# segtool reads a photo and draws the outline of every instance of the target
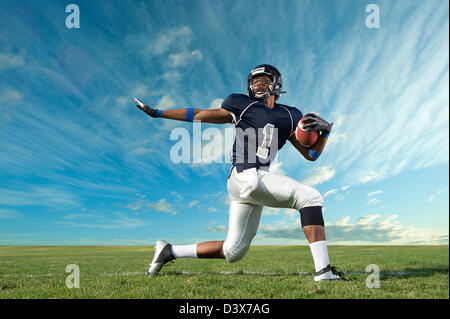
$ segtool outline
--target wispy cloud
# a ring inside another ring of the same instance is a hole
[[[174,50],[182,50],[186,48],[192,42],[193,38],[193,33],[191,29],[187,26],[183,26],[161,31],[157,36],[155,40],[147,44],[148,51],[157,55],[165,53]]]
[[[161,199],[156,203],[150,203],[146,205],[148,207],[155,210],[166,213],[174,215],[178,213],[179,212],[175,211],[171,204],[167,202],[168,201],[164,198],[162,199]]]
[[[224,100],[223,98],[218,98],[214,99],[211,103],[209,107],[210,109],[214,109],[221,108],[222,104]]]
[[[374,180],[378,179],[382,177],[379,173],[375,172],[371,172],[364,174],[359,180],[360,183],[367,183]]]
[[[435,193],[431,195],[430,196],[427,200],[427,201],[431,202],[435,200],[439,194],[443,193],[443,192],[447,191],[447,188],[446,188],[439,190]]]
[[[168,95],[164,95],[159,101],[156,105],[157,108],[162,110],[167,109],[173,108],[176,104],[176,102]]]
[[[381,190],[376,190],[378,191],[369,192],[367,195],[367,197],[373,196],[379,194],[383,193],[383,191]]]
[[[301,182],[302,183],[307,185],[312,186],[323,183],[329,180],[334,177],[335,173],[336,173],[334,169],[333,169],[329,166],[322,166],[313,169],[313,172],[306,176]]]
[[[283,164],[283,162],[276,162],[272,164],[271,165],[269,169],[270,173],[280,175],[286,175],[286,172],[281,168]]]
[[[372,200],[371,198],[368,202],[369,205],[373,205],[381,202],[381,200],[374,198]]]
[[[10,68],[14,68],[25,65],[25,60],[23,55],[21,54],[4,53],[0,53],[0,71],[5,70]]]
[[[197,205],[199,202],[198,200],[194,200],[192,201],[188,204],[186,208],[188,208],[188,209],[193,207]]]
[[[374,182],[393,177],[401,172],[435,166],[448,162],[449,154],[448,140],[449,116],[448,66],[449,52],[448,41],[441,41],[448,38],[448,4],[432,2],[423,3],[419,6],[394,4],[384,11],[384,23],[380,29],[370,33],[359,21],[351,20],[351,27],[327,41],[326,61],[340,60],[338,68],[333,63],[317,65],[325,58],[316,52],[321,52],[320,45],[303,50],[310,65],[303,73],[287,67],[287,73],[307,87],[306,91],[316,92],[303,97],[303,105],[315,105],[325,118],[335,123],[326,148],[320,160],[332,162],[333,168],[341,174],[341,181],[344,185]],[[425,122],[434,119],[433,126],[419,125],[410,116],[420,109],[420,119]],[[324,35],[317,31],[320,44],[325,40]],[[398,17],[406,17],[400,26]]]
[[[205,228],[207,230],[211,232],[225,232],[227,231],[227,227],[222,225],[218,225],[216,226],[209,226]]]
[[[23,94],[17,90],[13,89],[9,87],[5,87],[0,90],[0,103],[14,102],[13,103],[20,101],[23,97]]]
[[[189,64],[194,63],[201,61],[203,57],[202,53],[198,50],[195,50],[190,52],[188,51],[184,51],[179,53],[171,54],[170,53],[168,60],[168,65],[173,68],[182,67],[188,66]]]
[[[323,194],[323,198],[324,198],[330,195],[335,194],[338,192],[338,189],[332,189],[328,191]]]

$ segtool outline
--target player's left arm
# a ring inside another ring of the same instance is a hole
[[[321,154],[323,151],[327,142],[328,138],[320,137],[319,138],[316,144],[312,147],[306,147],[300,144],[300,143],[295,136],[295,134],[294,134],[288,139],[291,143],[307,160],[314,161],[318,158],[318,155],[314,156],[311,154]],[[315,153],[313,153],[309,151],[313,151]]]
[[[306,147],[301,145],[294,134],[288,139],[292,144],[307,160],[314,161],[322,154],[327,142],[333,123],[329,123],[314,113],[310,113],[305,116],[307,118],[302,122],[304,123],[303,128],[307,131],[318,131],[320,134],[319,138],[317,142],[314,146],[310,147]]]

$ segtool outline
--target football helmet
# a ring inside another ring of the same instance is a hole
[[[270,65],[266,64],[262,64],[257,66],[252,70],[248,76],[248,95],[251,97],[262,100],[265,100],[270,97],[270,95],[280,96],[282,93],[286,93],[285,91],[281,91],[282,85],[282,78],[280,72],[274,67]],[[269,85],[269,89],[261,94],[257,94],[253,90],[251,83],[253,79],[259,76],[264,75],[262,74],[266,74],[271,77],[272,81]]]

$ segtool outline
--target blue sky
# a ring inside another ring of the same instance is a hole
[[[149,118],[135,107],[132,98],[137,97],[161,109],[219,107],[222,100],[231,93],[246,93],[246,76],[253,66],[263,63],[273,64],[282,72],[286,93],[279,103],[295,106],[304,113],[316,111],[335,124],[324,154],[315,162],[308,162],[288,143],[280,152],[272,170],[317,188],[325,198],[324,213],[329,244],[448,244],[449,174],[449,30],[448,2],[442,1],[160,1],[77,1],[80,11],[80,29],[69,29],[65,26],[67,1],[7,1],[0,1],[0,244],[71,245],[149,245],[162,238],[178,244],[225,239],[228,218],[226,179],[230,163],[215,163],[213,157],[196,164],[174,164],[169,153],[175,142],[169,138],[172,130],[182,127],[192,132],[191,123]],[[297,212],[293,210],[265,208],[254,244],[306,244]],[[367,28],[365,7],[370,3],[376,3],[380,10],[380,28]],[[202,125],[203,129],[214,127],[224,132],[233,125]],[[227,157],[230,147],[226,146],[219,157]]]

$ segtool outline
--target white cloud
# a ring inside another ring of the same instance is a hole
[[[313,186],[317,184],[320,184],[329,180],[335,175],[335,170],[331,168],[328,166],[321,166],[323,167],[318,167],[313,169],[313,173],[310,174],[304,178],[301,182],[302,183],[311,186]]]
[[[188,208],[188,209],[193,207],[199,203],[199,201],[197,200],[193,200],[195,201],[192,201],[188,204],[186,208]]]
[[[177,211],[175,211],[171,204],[167,202],[167,200],[163,198],[164,199],[160,199],[157,203],[150,203],[146,205],[148,207],[152,209],[154,209],[161,212],[168,213],[173,215],[177,214]]]
[[[379,194],[383,193],[383,191],[381,190],[376,190],[378,191],[374,191],[367,194],[367,197],[373,196]]]
[[[195,50],[190,52],[188,51],[182,51],[184,52],[170,54],[169,57],[168,63],[170,67],[175,68],[181,67],[185,67],[197,62],[202,61],[203,57],[202,53],[199,50]]]
[[[187,26],[183,26],[185,27],[173,28],[168,30],[164,30],[160,32],[155,41],[148,46],[149,50],[155,54],[159,55],[175,49],[184,48],[188,46],[191,42],[193,38],[193,31]]]
[[[343,217],[332,223],[327,222],[325,226],[327,242],[331,244],[348,244],[352,245],[361,244],[410,245],[420,244],[419,245],[448,244],[448,233],[444,233],[431,229],[424,229],[414,226],[405,226],[396,221],[398,215],[393,215],[385,217],[377,215],[366,215],[361,217],[354,223],[350,223],[350,216]],[[267,239],[300,239],[304,238],[299,225],[292,223],[277,222],[271,225],[264,225],[258,230],[258,235]]]
[[[446,188],[439,190],[435,193],[431,195],[430,196],[427,200],[427,201],[431,202],[435,200],[438,195],[446,191],[448,189]]]
[[[270,165],[269,172],[273,174],[282,175],[286,175],[286,173],[281,167],[283,163],[281,162],[275,162]]]
[[[324,198],[330,195],[335,194],[338,192],[338,189],[332,189],[324,193],[323,198]]]
[[[325,152],[324,157],[332,159],[334,168],[343,176],[343,184],[365,183],[393,177],[407,170],[415,170],[447,163],[449,158],[449,108],[448,41],[441,40],[448,37],[448,17],[444,13],[449,6],[432,2],[408,9],[408,15],[402,26],[394,25],[395,19],[385,20],[384,28],[389,29],[395,27],[398,32],[393,33],[379,32],[367,38],[365,28],[352,28],[352,37],[345,33],[338,36],[328,45],[334,49],[329,51],[328,56],[331,62],[340,56],[340,67],[321,66],[314,75],[314,82],[323,84],[322,79],[337,85],[320,84],[314,87],[314,92],[303,104],[311,104],[333,105],[331,121],[335,121]],[[406,6],[392,6],[389,13],[391,17],[405,16]],[[420,109],[421,124],[433,120],[432,127],[418,124],[410,114],[414,114]],[[338,114],[346,114],[336,119]]]
[[[211,227],[212,226],[206,227],[206,231],[207,230],[211,232],[225,232],[227,231],[227,227],[222,225],[217,225],[219,226]]]
[[[4,87],[0,92],[0,103],[16,102],[20,101],[23,97],[23,94],[20,92],[11,88],[7,87]]]
[[[182,201],[184,199],[183,196],[178,193],[174,191],[171,192],[171,193],[174,197],[175,195],[175,200],[178,201]]]
[[[217,98],[213,100],[210,105],[209,109],[214,109],[221,108],[222,104],[224,100],[225,99],[219,98]]]
[[[175,105],[176,107],[176,102],[168,95],[164,95],[158,102],[156,105],[156,108],[164,110],[165,109],[169,109],[174,107]]]
[[[378,173],[374,172],[371,172],[366,175],[363,176],[358,180],[362,183],[366,183],[377,179],[381,177],[380,176]]]
[[[268,216],[273,215],[282,215],[280,214],[291,216],[298,216],[298,211],[293,209],[280,208],[270,207],[264,207],[262,213],[262,215]]]
[[[15,68],[24,65],[24,57],[21,55],[12,54],[8,53],[0,53],[0,71],[11,68]]]
[[[366,225],[375,220],[381,217],[380,215],[376,214],[372,215],[369,215],[358,218],[356,222],[357,225]],[[395,214],[394,216],[396,216]],[[348,219],[349,221],[349,218]],[[337,222],[336,223],[337,225]]]
[[[373,205],[378,203],[382,201],[381,200],[374,198],[372,200],[371,198],[368,202],[369,205]]]
[[[168,82],[172,82],[173,83],[179,81],[182,77],[183,76],[182,73],[177,70],[171,69],[163,73],[162,78]]]
[[[347,225],[347,224],[350,219],[350,217],[343,217],[339,219],[338,219],[335,224],[338,225]],[[326,224],[327,227],[330,224]]]

